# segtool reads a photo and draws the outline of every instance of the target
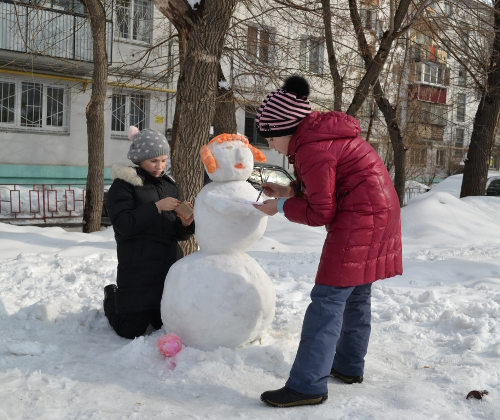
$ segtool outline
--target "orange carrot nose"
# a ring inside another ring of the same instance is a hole
[[[245,168],[243,164],[241,162],[233,166],[236,168],[239,169],[243,169]]]

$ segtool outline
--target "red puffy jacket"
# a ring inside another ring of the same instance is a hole
[[[327,234],[316,278],[316,284],[345,287],[359,285],[402,274],[402,251],[400,209],[398,197],[387,169],[378,155],[370,145],[359,136],[360,126],[357,120],[343,113],[337,112],[322,113],[313,112],[302,121],[290,142],[288,152],[290,161],[295,161],[296,169],[305,189],[305,198],[289,198],[284,205],[284,214],[289,221],[313,226],[326,225]]]

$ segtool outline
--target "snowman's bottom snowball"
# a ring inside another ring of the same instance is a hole
[[[207,351],[222,347],[234,348],[260,338],[270,325],[274,317],[276,296],[272,282],[260,266],[254,259],[243,253],[214,255],[198,251],[178,261],[171,267],[167,276],[161,306],[161,315],[166,331],[177,334],[185,345]]]

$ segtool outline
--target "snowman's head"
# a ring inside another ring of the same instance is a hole
[[[246,180],[252,172],[254,160],[258,162],[265,162],[265,157],[261,151],[250,145],[247,138],[238,134],[221,134],[210,141],[207,145],[202,147],[201,152],[201,158],[204,165],[211,180],[217,182],[224,182],[238,180]]]

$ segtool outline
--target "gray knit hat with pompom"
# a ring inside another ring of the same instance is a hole
[[[165,136],[157,130],[149,129],[144,129],[140,132],[137,127],[130,126],[128,136],[132,142],[129,149],[127,156],[134,164],[138,164],[143,161],[164,155],[169,155],[170,151],[168,142]]]

